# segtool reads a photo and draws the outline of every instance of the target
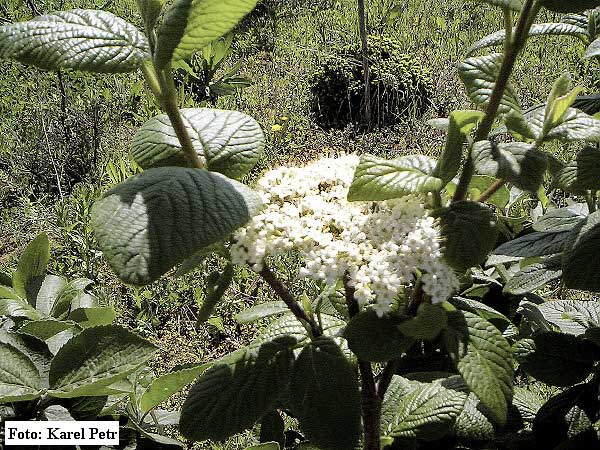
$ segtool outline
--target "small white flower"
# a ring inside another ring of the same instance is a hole
[[[424,291],[431,297],[433,303],[444,302],[458,287],[458,280],[449,266],[444,262],[439,231],[435,219],[430,216],[418,198],[414,196],[383,202],[348,202],[346,197],[360,158],[354,155],[347,155],[339,158],[324,158],[301,168],[280,168],[269,171],[258,181],[257,188],[266,205],[264,210],[253,218],[248,225],[236,232],[231,249],[232,261],[237,264],[249,264],[253,270],[261,271],[265,257],[281,255],[292,249],[297,251],[303,262],[299,276],[327,282],[336,282],[348,271],[356,291],[356,299],[362,305],[374,303],[373,309],[380,315],[388,313],[395,298],[402,288],[413,283],[415,270],[421,271]]]

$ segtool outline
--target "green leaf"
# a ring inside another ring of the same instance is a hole
[[[600,190],[600,149],[590,146],[581,150],[576,157],[564,166],[558,173],[554,174],[554,178],[560,188],[565,191],[577,194],[583,193],[587,190],[595,191]]]
[[[493,308],[485,304],[475,300],[461,297],[453,297],[450,301],[454,306],[461,310],[470,312],[478,315],[491,323],[501,330],[505,330],[511,323],[510,319]]]
[[[290,381],[291,408],[308,440],[319,448],[344,450],[353,448],[358,443],[361,425],[359,387],[355,371],[336,343],[331,338],[321,337],[314,340],[303,348],[294,365]]]
[[[554,386],[566,387],[585,380],[592,370],[598,355],[594,350],[593,344],[578,339],[574,336],[555,332],[544,332],[534,335],[532,339],[523,339],[515,344],[514,353],[522,369],[527,373],[542,382]]]
[[[590,9],[600,6],[600,0],[540,0],[540,3],[546,8],[552,11],[558,12],[569,13],[581,12]]]
[[[114,308],[111,306],[109,307],[83,308],[78,308],[74,310],[69,314],[68,319],[73,321],[85,329],[93,326],[110,325],[116,317]]]
[[[568,238],[563,257],[563,280],[568,288],[600,292],[600,277],[597,276],[600,271],[600,260],[597,256],[600,249],[600,212],[594,212],[579,223],[572,231]]]
[[[528,35],[529,37],[554,35],[555,36],[573,36],[586,41],[588,35],[587,30],[577,25],[564,23],[542,23],[540,24],[533,24]],[[505,40],[506,34],[506,30],[500,30],[489,35],[477,42],[469,48],[467,55],[470,55],[479,50],[490,47],[503,44]]]
[[[520,188],[535,193],[542,184],[544,175],[547,168],[547,159],[545,153],[536,149],[534,145],[519,142],[495,144],[489,141],[479,141],[472,146],[472,156],[477,172],[506,180]]]
[[[515,386],[514,391],[513,404],[517,409],[521,417],[524,421],[531,422],[535,419],[538,411],[544,403],[544,400],[538,395],[526,388]]]
[[[116,73],[133,71],[139,68],[145,60],[150,58],[148,42],[145,36],[129,23],[114,15],[104,11],[76,9],[37,17],[30,21],[0,26],[0,58],[8,58],[45,69],[56,70],[69,68],[83,71]]]
[[[225,439],[249,428],[266,413],[273,409],[277,400],[287,385],[293,358],[292,347],[297,341],[289,336],[275,340],[241,349],[219,360],[203,373],[192,388],[182,410],[180,425],[180,433],[187,438],[196,441],[211,439],[216,441]]]
[[[445,147],[439,160],[432,173],[433,176],[441,179],[444,186],[453,179],[457,174],[462,162],[463,147],[466,137],[484,116],[483,112],[468,110],[463,110],[459,111],[453,111],[450,115]]]
[[[557,327],[561,332],[578,336],[584,334],[589,328],[596,327],[600,327],[600,303],[594,300],[590,301],[562,300],[556,300],[537,305],[538,309],[543,316],[545,320]]]
[[[17,298],[0,299],[0,316],[15,317],[23,317],[31,320],[35,320],[40,319],[39,313],[25,300],[17,296]]]
[[[479,3],[488,3],[492,5],[501,7],[502,8],[508,8],[515,11],[520,11],[523,5],[521,0],[470,0],[475,1]]]
[[[80,278],[68,282],[59,292],[54,302],[51,306],[50,315],[55,318],[64,319],[72,309],[80,307],[95,306],[94,298],[85,293],[86,289],[93,283],[91,280],[84,278]],[[91,301],[91,305],[88,304],[90,299]]]
[[[267,301],[267,302],[251,307],[239,313],[235,317],[236,321],[241,324],[254,323],[262,319],[287,312],[289,307],[282,301]]]
[[[532,425],[532,429],[536,442],[541,448],[566,449],[590,449],[599,447],[598,436],[592,424],[594,413],[590,406],[590,399],[597,395],[592,386],[583,384],[571,387],[548,400],[540,409]]]
[[[65,398],[103,395],[101,389],[126,376],[135,370],[152,356],[156,349],[152,344],[136,335],[118,326],[100,326],[86,329],[70,340],[61,348],[52,361],[49,378],[52,396]]]
[[[544,136],[544,140],[550,140],[555,139],[570,142],[577,141],[596,142],[600,142],[600,120],[588,115],[583,112],[570,107],[565,114],[561,123],[550,131]]]
[[[475,314],[467,311],[456,311],[449,314],[449,326],[445,333],[446,347],[456,365],[459,372],[470,389],[488,409],[495,421],[502,425],[506,422],[508,409],[512,397],[514,376],[511,350],[510,346],[499,330],[486,320]]]
[[[92,210],[92,222],[99,245],[112,268],[124,282],[134,285],[145,285],[157,279],[173,267],[201,249],[221,240],[246,223],[262,206],[259,196],[246,186],[215,173],[196,169],[167,167],[147,170],[125,181],[107,193],[104,198],[96,202]]]
[[[140,409],[142,413],[146,413],[154,409],[161,403],[169,398],[173,395],[181,390],[191,383],[211,366],[210,364],[201,364],[168,373],[154,379],[142,395],[140,399]]]
[[[262,154],[264,146],[264,136],[260,125],[251,117],[241,112],[202,108],[182,109],[181,115],[196,151],[209,170],[219,172],[231,178],[238,179],[247,174],[255,165]],[[176,166],[191,167],[191,163],[186,157],[168,116],[164,114],[151,119],[143,125],[134,137],[132,144],[132,157],[139,166],[145,169],[163,166]]]
[[[568,243],[569,231],[561,231],[557,232],[533,232],[507,242],[501,245],[493,251],[493,255],[501,255],[515,257],[521,257],[525,258],[552,255],[561,253]]]
[[[44,278],[35,298],[35,308],[42,317],[46,317],[50,316],[53,306],[64,291],[67,285],[67,280],[63,277],[52,275],[48,275]]]
[[[559,209],[554,209],[549,211],[537,220],[532,226],[535,231],[542,232],[548,232],[571,231],[584,217],[579,215],[567,208],[561,208]]]
[[[493,212],[483,204],[470,201],[453,202],[449,207],[435,211],[435,216],[441,218],[441,233],[445,241],[445,258],[452,267],[459,271],[463,272],[470,268],[479,264],[485,260],[489,252],[494,248],[498,235],[498,230]]]
[[[257,0],[176,0],[167,11],[164,19],[159,29],[155,59],[157,65],[164,68],[172,59],[177,60],[186,59],[191,56],[194,52],[203,48],[212,42],[228,33],[238,22],[256,6]]]
[[[447,324],[447,315],[445,311],[441,306],[428,303],[422,303],[419,308],[416,317],[410,319],[401,323],[398,327],[403,334],[413,339],[432,340],[436,338],[442,330],[446,328]]]
[[[413,339],[402,333],[398,327],[400,320],[392,315],[387,315],[379,318],[377,314],[372,308],[359,313],[352,318],[348,324],[344,332],[344,337],[348,342],[348,346],[357,357],[363,360],[374,362],[384,362],[398,358],[414,343]]]
[[[561,254],[553,257],[545,259],[538,263],[532,264],[527,266],[515,274],[505,285],[503,292],[514,295],[521,295],[532,292],[553,280],[561,278],[562,273]]]
[[[586,59],[595,58],[600,56],[600,38],[595,40],[588,46],[584,55],[584,59]]]
[[[466,199],[475,201],[498,180],[493,177],[482,175],[474,175],[471,179],[467,191]],[[510,201],[510,191],[506,185],[504,185],[485,202],[494,205],[501,209],[504,209]],[[445,188],[447,193],[450,197],[454,195],[456,189],[456,185],[454,182],[450,182]]]
[[[43,341],[48,339],[56,334],[77,326],[72,323],[61,321],[54,319],[42,319],[44,320],[27,321],[17,329],[19,333],[33,336]]]
[[[427,440],[437,440],[449,432],[456,419],[463,409],[467,397],[464,393],[451,389],[447,389],[437,382],[430,384],[412,382],[410,391],[401,396],[395,406],[395,412],[393,418],[382,434],[404,438],[417,438]]]
[[[30,359],[23,353],[11,345],[0,343],[0,402],[5,403],[32,400],[41,396],[42,383],[40,373],[38,369]]]
[[[27,288],[30,282],[35,278],[44,275],[50,258],[50,246],[48,238],[46,234],[40,234],[32,241],[28,245],[19,259],[17,269],[12,276],[12,281],[14,292],[22,298],[27,298]]]
[[[466,87],[470,99],[478,106],[483,107],[487,107],[494,89],[501,65],[503,56],[500,54],[491,54],[489,55],[469,58],[459,65],[458,69],[460,77]],[[514,87],[509,83],[503,95],[499,109],[499,113],[504,114],[510,111],[521,111],[520,104]]]
[[[481,403],[475,394],[469,393],[466,401],[462,410],[456,419],[453,428],[454,434],[458,437],[464,439],[483,441],[487,441],[493,439],[495,434],[494,427],[488,418],[481,411],[482,407]]]
[[[411,193],[424,193],[441,190],[443,183],[441,179],[431,175],[432,171],[435,169],[436,161],[424,155],[411,155],[392,160],[388,160],[370,155],[362,155],[348,193],[348,201],[378,201],[398,198]]]

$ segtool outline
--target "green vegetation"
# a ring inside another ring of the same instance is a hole
[[[598,266],[600,126],[597,71],[600,2],[595,0],[367,1],[369,76],[366,88],[355,1],[257,1],[174,0],[100,1],[25,3],[10,0],[0,11],[0,56],[8,69],[1,78],[0,165],[0,365],[0,418],[29,419],[119,417],[126,442],[117,448],[363,449],[428,448],[564,449],[595,448],[600,440]]]

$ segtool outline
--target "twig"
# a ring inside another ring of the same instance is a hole
[[[539,10],[539,6],[535,0],[526,0],[521,12],[512,41],[507,47],[504,55],[499,73],[483,119],[477,130],[474,142],[486,140],[492,128],[494,123],[517,58],[518,54],[524,46],[534,19]],[[466,161],[452,201],[458,201],[464,199],[468,189],[469,184],[475,171],[473,160],[472,160],[470,153]]]
[[[37,9],[37,7],[33,0],[26,0],[27,5],[28,5],[33,16],[39,16],[43,14]]]
[[[308,325],[312,334],[313,339],[314,338],[321,336],[322,332],[316,322],[310,318],[294,298],[289,290],[277,277],[265,263],[264,267],[259,273],[264,280],[268,283],[275,292],[282,300],[298,320]]]
[[[364,433],[364,450],[380,450],[380,419],[382,402],[378,394],[371,363],[358,358],[358,366],[361,378],[361,412],[363,421]],[[355,289],[350,282],[350,274],[346,272],[343,278],[344,291],[350,318],[359,313],[359,306],[355,296]]]
[[[493,196],[505,183],[507,181],[503,179],[499,179],[490,186],[487,190],[483,192],[477,200],[477,202],[483,203]]]
[[[381,401],[383,401],[385,394],[391,383],[393,377],[399,365],[399,360],[396,359],[388,362],[385,367],[381,374],[377,387],[377,394]]]

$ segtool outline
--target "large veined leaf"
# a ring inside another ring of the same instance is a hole
[[[573,229],[584,217],[574,212],[567,208],[556,209],[550,210],[536,221],[532,226],[535,231],[544,232],[550,232],[569,231]]]
[[[439,305],[433,305],[429,303],[422,303],[419,307],[416,316],[402,322],[398,327],[403,334],[413,339],[430,340],[434,340],[447,325],[447,316],[445,310]]]
[[[144,35],[128,22],[106,11],[74,9],[37,17],[30,21],[0,26],[0,58],[8,58],[46,69],[60,69],[67,68],[85,71],[100,72],[128,72],[138,69],[145,60],[150,58],[148,42]]]
[[[35,298],[35,308],[42,317],[46,317],[50,316],[51,311],[55,303],[67,285],[67,280],[63,277],[52,275],[47,275],[42,282]]]
[[[348,193],[348,201],[378,201],[398,198],[411,193],[423,193],[440,190],[443,186],[441,179],[431,175],[436,166],[436,161],[424,155],[411,155],[392,160],[388,160],[370,155],[365,155],[361,158]]]
[[[442,184],[445,185],[453,179],[457,174],[462,162],[463,151],[463,147],[466,137],[483,117],[483,113],[479,111],[465,110],[454,111],[450,114],[445,147],[437,164],[433,171],[432,175],[442,180]]]
[[[95,204],[92,211],[92,221],[99,244],[112,268],[124,282],[135,285],[144,285],[156,280],[170,269],[203,248],[221,240],[246,223],[262,206],[259,196],[244,185],[221,175],[203,170],[172,167],[166,167],[148,170],[127,180],[114,188]]]
[[[562,252],[568,242],[569,231],[561,231],[557,232],[533,232],[520,237],[501,245],[493,251],[493,255],[500,255],[529,258],[530,257],[545,256],[557,254]]]
[[[327,337],[319,337],[303,348],[294,365],[290,381],[290,400],[293,413],[298,418],[301,429],[310,441],[321,449],[351,449],[358,443],[360,432],[360,404],[359,387],[355,370],[334,341]]]
[[[600,112],[600,94],[595,94],[585,95],[581,95],[577,97],[575,101],[572,105],[573,108],[578,109],[589,115],[593,115]]]
[[[15,293],[24,299],[27,298],[27,289],[29,284],[37,277],[44,275],[50,258],[50,246],[48,238],[46,234],[41,234],[32,241],[27,246],[19,259],[17,269],[12,276],[12,283]],[[35,308],[35,303],[32,304]]]
[[[421,438],[427,440],[434,440],[440,438],[451,430],[452,425],[463,409],[467,396],[462,392],[445,388],[439,383],[433,383],[429,384],[416,382],[411,382],[410,390],[398,398],[393,416],[387,425],[387,429],[383,430],[384,435],[407,438]]]
[[[600,39],[597,39],[591,43],[586,50],[585,55],[584,53],[584,58],[588,59],[589,58],[595,58],[600,56]]]
[[[359,313],[352,318],[348,324],[344,332],[344,336],[348,342],[348,346],[360,359],[375,362],[384,362],[398,358],[414,343],[413,339],[401,333],[398,327],[400,320],[390,315],[379,318],[373,308]]]
[[[566,244],[563,259],[563,279],[567,287],[574,289],[579,289],[597,292],[600,292],[600,278],[598,274],[600,270],[600,260],[597,256],[600,249],[600,212],[594,212],[579,223],[572,231]]]
[[[554,174],[554,178],[560,188],[568,192],[577,193],[588,190],[596,191],[600,189],[600,149],[589,146],[581,150],[574,159],[567,163],[558,173]]]
[[[0,402],[5,403],[17,401],[22,401],[31,400],[39,397],[42,386],[41,377],[39,372],[34,363],[24,354],[16,348],[8,344],[0,343]]]
[[[540,24],[533,24],[529,32],[529,37],[548,35],[564,35],[577,37],[585,41],[587,38],[587,30],[579,26],[566,23],[544,23]],[[468,55],[485,48],[503,44],[505,40],[506,34],[506,30],[500,30],[487,36],[474,44],[468,51]]]
[[[262,303],[249,308],[241,312],[235,316],[235,320],[239,323],[243,324],[248,323],[253,323],[265,318],[281,314],[288,312],[288,307],[283,301],[269,301],[268,302]]]
[[[536,149],[534,145],[518,142],[496,144],[490,141],[481,141],[475,143],[472,148],[472,156],[477,172],[506,180],[520,188],[536,193],[543,181],[544,174],[548,165],[545,153]]]
[[[177,370],[163,375],[154,379],[142,395],[140,399],[140,410],[145,413],[155,408],[161,403],[169,398],[174,394],[184,388],[210,367],[210,364],[202,364]]]
[[[187,58],[213,41],[228,33],[238,22],[256,6],[257,0],[176,0],[167,11],[164,19],[159,29],[155,59],[158,66],[163,67],[173,59],[178,60]]]
[[[469,58],[459,65],[459,75],[465,86],[470,99],[477,105],[483,107],[487,106],[492,95],[502,62],[503,55],[499,54],[491,54],[483,56]],[[499,110],[500,113],[507,113],[510,111],[521,111],[520,104],[514,87],[509,83],[504,93]]]
[[[494,435],[494,427],[492,423],[481,411],[481,403],[475,394],[469,392],[466,401],[462,410],[456,419],[453,428],[454,434],[460,438],[477,440],[482,441],[493,439]]]
[[[70,340],[61,348],[52,361],[49,378],[52,396],[65,398],[103,395],[102,388],[108,386],[118,380],[124,378],[145,362],[152,356],[156,349],[152,344],[136,335],[119,326],[100,326],[86,329]]]
[[[546,8],[552,11],[567,13],[581,12],[590,9],[600,6],[600,0],[540,0],[540,3]]]
[[[195,149],[209,170],[219,172],[231,178],[239,178],[247,174],[254,166],[262,154],[264,143],[264,136],[260,125],[252,118],[240,112],[203,108],[182,109],[181,114]],[[132,158],[144,169],[162,166],[177,166],[190,167],[190,163],[184,154],[176,134],[167,115],[160,115],[146,122],[135,135],[132,144]]]
[[[499,330],[488,321],[473,313],[466,311],[455,311],[449,315],[449,326],[445,333],[446,346],[456,364],[458,371],[470,389],[488,409],[495,421],[500,424],[504,424],[507,418],[508,406],[511,402],[513,389],[513,375],[512,355],[510,346]]]
[[[535,419],[537,413],[544,403],[544,401],[540,396],[528,389],[523,387],[515,386],[514,391],[513,404],[517,409],[521,417],[524,421],[531,422]]]
[[[287,385],[293,359],[292,347],[297,341],[290,337],[283,337],[275,340],[241,349],[219,360],[201,375],[193,386],[183,407],[180,423],[180,432],[187,438],[196,441],[209,439],[222,440],[251,427],[265,414],[273,408],[277,400]]]
[[[531,292],[543,286],[553,280],[558,279],[562,276],[561,256],[558,255],[534,264],[528,265],[514,275],[506,284],[503,292],[515,295],[522,295]]]
[[[441,219],[441,234],[445,240],[444,247],[444,256],[451,266],[460,271],[464,271],[484,261],[486,257],[495,245],[498,235],[498,230],[493,212],[483,204],[469,201],[453,202],[449,207],[435,211],[435,215]]]
[[[596,395],[592,386],[585,384],[580,384],[571,387],[559,393],[546,402],[539,410],[532,424],[532,429],[536,442],[541,448],[566,449],[588,449],[597,448],[599,443],[597,434],[593,426],[594,416],[589,406],[590,400]]]
[[[549,331],[535,334],[532,339],[523,339],[515,344],[514,353],[522,369],[530,375],[544,383],[555,386],[565,387],[585,380],[592,370],[597,354],[593,344],[571,335]]]
[[[569,108],[564,116],[562,123],[551,130],[545,135],[544,140],[548,140],[555,139],[569,142],[574,141],[600,142],[600,120],[597,119],[573,108]]]
[[[517,11],[521,10],[522,6],[522,0],[470,0],[475,1],[479,3],[487,3],[504,8],[508,8],[512,10]]]
[[[594,300],[590,301],[561,300],[546,302],[536,306],[546,321],[554,325],[564,333],[579,336],[585,333],[589,328],[596,327],[600,327],[600,303]]]

